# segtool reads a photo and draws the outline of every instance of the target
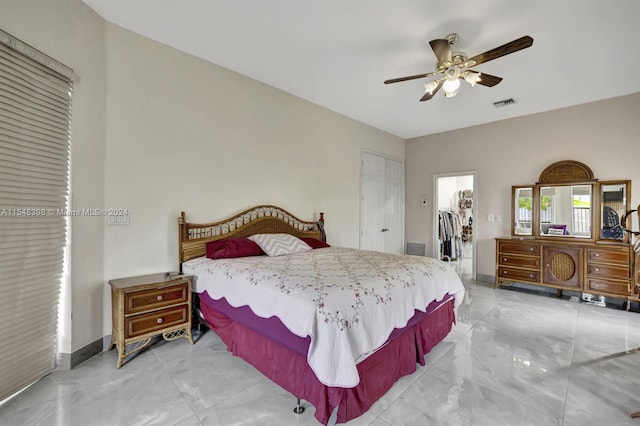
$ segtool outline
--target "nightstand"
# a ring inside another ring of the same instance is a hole
[[[148,346],[153,336],[162,335],[165,340],[170,341],[182,337],[189,339],[190,343],[194,343],[191,331],[191,276],[169,273],[159,273],[147,275],[110,280],[112,300],[112,335],[109,350],[115,345],[118,351],[118,359],[117,368],[121,367],[125,357]]]

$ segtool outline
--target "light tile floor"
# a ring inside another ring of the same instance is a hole
[[[631,419],[629,413],[640,410],[640,353],[635,350],[640,344],[640,314],[579,303],[544,295],[509,289],[494,289],[489,285],[465,280],[467,292],[452,333],[427,356],[427,365],[401,380],[364,415],[350,422],[348,426],[513,425],[640,425],[640,419]],[[310,405],[302,415],[293,414],[295,398],[265,378],[245,362],[230,355],[213,332],[200,334],[193,347],[184,338],[170,343],[160,341],[116,370],[116,351],[101,353],[71,371],[55,371],[0,407],[0,426],[15,425],[182,425],[232,426],[237,425],[318,425]]]

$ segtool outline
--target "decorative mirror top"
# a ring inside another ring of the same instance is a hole
[[[566,160],[551,164],[540,174],[539,183],[558,183],[581,182],[595,181],[593,173],[587,165],[576,161]]]

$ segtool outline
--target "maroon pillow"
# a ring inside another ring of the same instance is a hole
[[[314,249],[330,247],[330,245],[325,242],[322,241],[315,238],[305,237],[307,238],[301,238],[305,243]]]
[[[245,238],[228,238],[210,242],[206,244],[206,257],[213,259],[219,259],[243,257],[264,255],[265,254],[259,246],[255,242]]]

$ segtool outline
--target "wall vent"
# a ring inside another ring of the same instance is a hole
[[[406,244],[406,254],[411,255],[421,256],[425,256],[426,254],[426,246],[424,243],[408,242]]]
[[[498,108],[503,107],[514,104],[516,103],[515,99],[511,98],[507,98],[509,99],[506,99],[498,101],[492,103],[492,105],[494,108]]]

